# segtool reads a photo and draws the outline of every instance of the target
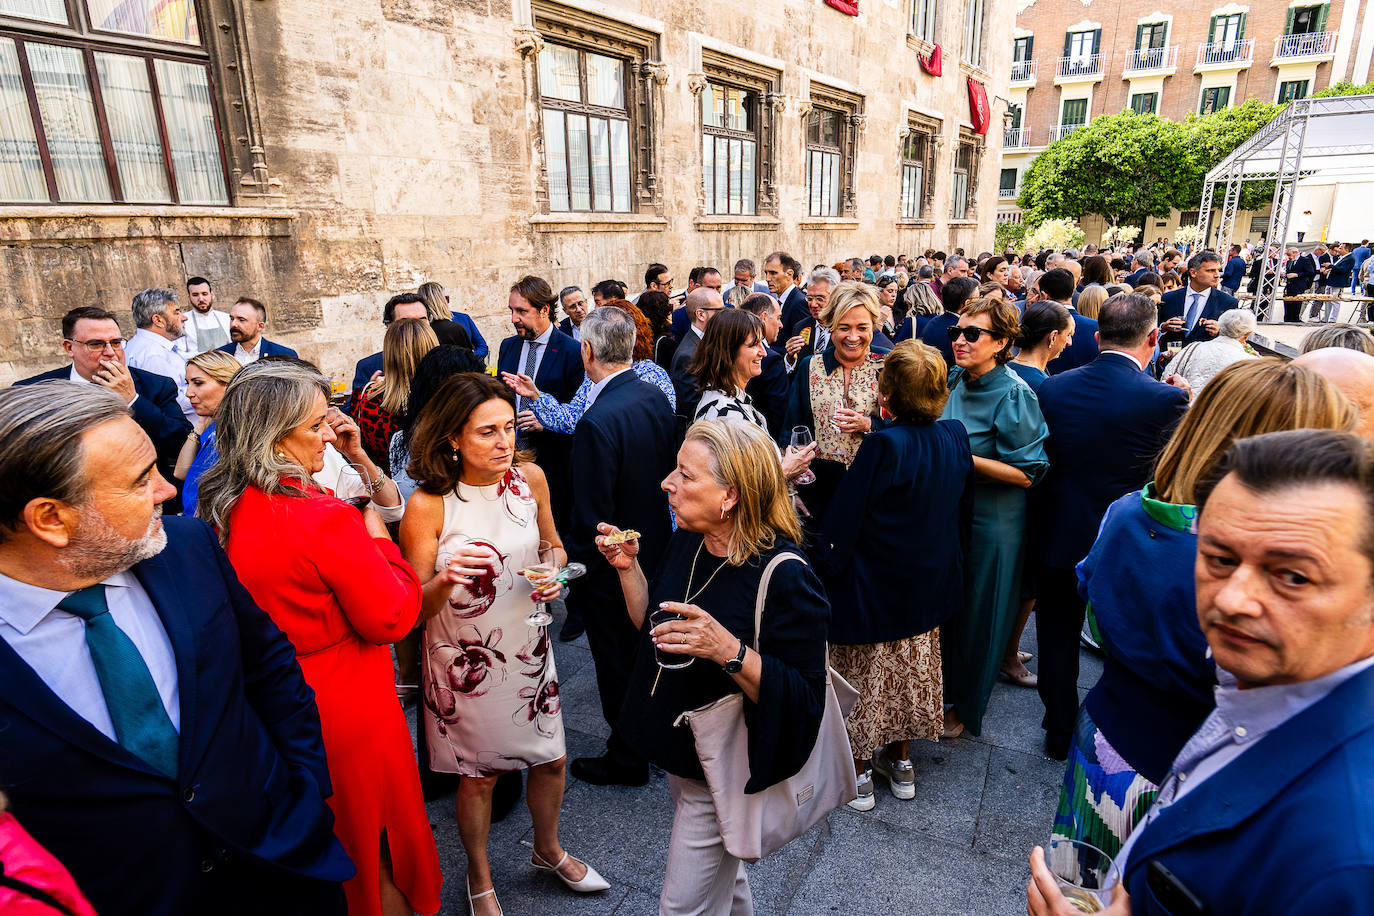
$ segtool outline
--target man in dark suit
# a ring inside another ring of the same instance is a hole
[[[331,789],[317,708],[288,640],[240,585],[212,530],[198,520],[160,516],[159,505],[175,492],[157,471],[154,447],[118,397],[93,387],[50,382],[0,393],[0,476],[7,484],[0,510],[0,705],[0,785],[25,828],[66,866],[96,909],[105,916],[268,913],[284,915],[345,913],[342,885],[355,871],[333,833],[334,818],[326,801]]]
[[[231,342],[217,349],[231,354],[244,366],[264,356],[277,355],[297,357],[296,351],[266,339],[262,335],[267,325],[267,312],[264,304],[256,299],[240,297],[229,312]]]
[[[63,350],[72,360],[70,365],[21,380],[17,385],[27,385],[50,380],[63,380],[82,385],[93,384],[115,392],[128,404],[133,418],[149,437],[156,449],[159,472],[170,481],[180,450],[193,429],[176,401],[177,387],[164,376],[126,366],[122,333],[113,315],[101,308],[86,306],[70,310],[62,319]],[[169,513],[180,512],[180,500],[173,496],[166,507]]]
[[[697,269],[698,277],[695,285],[691,287],[683,297],[682,305],[675,309],[671,316],[671,330],[676,341],[680,344],[689,336],[689,328],[692,323],[692,318],[686,306],[687,299],[695,289],[706,288],[720,295],[722,288],[722,278],[717,269],[710,267],[701,267]]]
[[[1204,251],[1192,256],[1187,263],[1187,281],[1183,287],[1164,293],[1159,308],[1161,339],[1165,343],[1176,341],[1190,343],[1215,337],[1219,331],[1216,319],[1225,311],[1237,307],[1237,300],[1218,288],[1222,269],[1220,256],[1214,251]]]
[[[1235,295],[1244,279],[1246,271],[1246,262],[1241,253],[1241,247],[1237,244],[1232,244],[1229,249],[1227,261],[1219,284],[1231,295]]]
[[[818,319],[828,301],[830,293],[842,282],[838,273],[833,268],[821,267],[813,270],[809,276],[804,298],[807,311],[806,317],[792,328],[792,336],[786,340],[783,349],[785,358],[784,367],[790,375],[803,360],[815,353],[824,351],[829,344],[829,329]]]
[[[691,417],[699,397],[691,367],[696,350],[704,334],[706,326],[714,315],[725,308],[723,301],[716,290],[703,284],[688,295],[684,308],[689,316],[689,323],[674,352],[669,369],[677,400],[679,416]]]
[[[558,297],[559,304],[566,316],[558,325],[560,331],[576,341],[580,341],[580,326],[588,311],[588,304],[586,294],[577,286],[568,286],[559,292]]]
[[[1197,491],[1199,560],[1195,570],[1197,619],[1217,668],[1216,707],[1176,757],[1153,805],[1114,857],[1130,899],[1115,894],[1107,913],[1152,916],[1211,913],[1279,916],[1374,913],[1373,781],[1367,775],[1374,752],[1374,557],[1370,537],[1374,524],[1374,449],[1351,433],[1304,429],[1253,437],[1234,444]],[[1033,854],[1027,913],[1036,916],[1072,912],[1038,854]]]
[[[395,320],[411,318],[423,319],[427,317],[427,309],[422,299],[416,294],[414,300],[401,302],[399,296],[392,296],[384,306],[382,318],[384,328],[389,327]],[[383,353],[379,351],[358,361],[355,366],[355,371],[349,392],[355,392],[369,382],[375,374],[383,371]],[[344,412],[352,414],[352,393]]]
[[[1147,249],[1142,249],[1133,257],[1134,270],[1123,279],[1133,287],[1139,284],[1141,278],[1145,273],[1154,272],[1154,255]]]
[[[944,282],[939,293],[944,311],[935,317],[927,324],[920,337],[921,341],[940,350],[946,362],[950,367],[954,367],[954,358],[948,329],[957,325],[963,306],[976,295],[979,283],[974,276],[952,276]],[[910,316],[910,320],[914,323],[915,316]]]
[[[1122,292],[1106,300],[1100,311],[1097,334],[1102,353],[1089,364],[1048,378],[1037,393],[1049,432],[1050,469],[1042,485],[1030,493],[1038,563],[1036,617],[1039,656],[1038,689],[1045,707],[1046,749],[1056,760],[1065,758],[1077,715],[1078,637],[1086,615],[1074,567],[1090,550],[1105,511],[1113,501],[1148,482],[1154,460],[1189,403],[1186,391],[1154,380],[1145,371],[1159,337],[1156,308],[1146,296]]]
[[[785,341],[796,335],[796,330],[810,316],[804,291],[796,285],[800,269],[800,264],[785,251],[775,251],[764,259],[764,276],[769,290],[780,303],[782,321],[780,337]]]
[[[531,379],[536,389],[562,403],[570,401],[583,381],[583,372],[576,342],[556,328],[553,323],[554,295],[548,283],[540,277],[525,276],[511,287],[508,299],[511,321],[516,334],[503,340],[499,346],[498,367],[502,373]],[[543,430],[524,397],[517,397],[517,445],[522,449],[533,449],[537,462],[548,478],[552,512],[560,530],[565,529],[572,504],[568,488],[568,455],[571,443],[568,436]]]
[[[1300,253],[1296,247],[1290,246],[1286,252],[1287,258],[1284,268],[1285,285],[1284,290],[1284,323],[1301,323],[1302,297],[1311,288],[1318,273],[1316,261],[1312,254]]]
[[[595,541],[600,523],[640,532],[639,561],[647,576],[652,577],[665,550],[671,527],[666,497],[660,485],[675,464],[675,418],[660,390],[639,379],[631,369],[635,330],[633,320],[622,309],[595,309],[584,322],[581,354],[587,377],[594,382],[586,411],[575,428],[572,451],[573,517],[564,539],[570,559],[584,563],[590,572],[569,595],[570,612],[575,608],[585,621],[604,716],[613,728],[603,756],[576,758],[569,768],[575,777],[594,784],[644,785],[648,779],[648,766],[642,756],[616,730],[639,635],[629,618],[618,576],[601,557]]]
[[[752,295],[741,305],[741,309],[758,317],[763,327],[767,352],[762,362],[760,374],[746,384],[746,393],[766,420],[770,434],[776,436],[782,427],[790,388],[790,381],[785,362],[785,353],[776,346],[781,328],[781,311],[776,300],[769,294],[757,293]]]
[[[1074,326],[1072,343],[1061,352],[1059,356],[1049,362],[1047,369],[1048,374],[1053,375],[1091,363],[1099,353],[1096,339],[1097,321],[1079,314],[1073,304],[1074,286],[1074,275],[1066,268],[1054,268],[1038,277],[1028,295],[1027,302],[1046,300],[1057,302],[1070,311]]]

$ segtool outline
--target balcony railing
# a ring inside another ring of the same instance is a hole
[[[1133,49],[1126,52],[1124,69],[1126,73],[1176,68],[1178,46]]]
[[[1253,60],[1254,38],[1241,41],[1203,43],[1198,46],[1197,65],[1202,66],[1237,63],[1247,63]]]
[[[999,187],[999,199],[1005,200],[1008,199],[1016,199],[1019,195],[1019,188],[1005,188]]]
[[[1049,142],[1052,143],[1065,137],[1084,126],[1084,124],[1061,124],[1051,128],[1049,134]]]
[[[1005,130],[1004,135],[1004,149],[1012,149],[1026,147],[1030,146],[1030,131],[1028,127],[1018,127]]]
[[[1056,78],[1093,77],[1100,77],[1102,73],[1102,56],[1098,54],[1073,57],[1062,57],[1057,59]]]
[[[1273,57],[1277,59],[1333,55],[1338,34],[1330,31],[1300,34],[1286,35],[1276,39]]]
[[[1010,82],[1014,84],[1028,82],[1034,79],[1035,73],[1035,60],[1018,60],[1012,62]]]

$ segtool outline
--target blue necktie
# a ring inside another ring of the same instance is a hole
[[[85,636],[118,741],[121,745],[173,779],[177,774],[178,734],[166,712],[151,673],[134,643],[110,616],[103,584],[97,584],[67,595],[56,607],[85,620]]]
[[[1197,319],[1200,306],[1199,305],[1201,294],[1197,292],[1193,292],[1191,302],[1188,308],[1187,315],[1185,319],[1186,331],[1191,332]]]

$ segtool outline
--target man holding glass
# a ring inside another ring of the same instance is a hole
[[[1198,488],[1198,552],[1195,568],[1198,619],[1218,668],[1215,709],[1179,753],[1150,811],[1122,848],[1114,865],[1128,893],[1113,892],[1107,913],[1374,914],[1374,848],[1368,828],[1374,821],[1374,785],[1366,775],[1374,750],[1374,720],[1367,714],[1374,701],[1374,445],[1353,434],[1326,430],[1295,430],[1240,440]],[[1081,895],[1081,859],[1045,864],[1039,847],[1032,853],[1027,912],[1033,916],[1082,912],[1067,900]]]

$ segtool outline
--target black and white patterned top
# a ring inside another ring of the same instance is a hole
[[[751,423],[768,432],[767,422],[761,412],[753,406],[752,398],[742,390],[737,390],[733,396],[717,389],[712,389],[704,392],[693,417],[694,421],[709,419],[741,419]]]

